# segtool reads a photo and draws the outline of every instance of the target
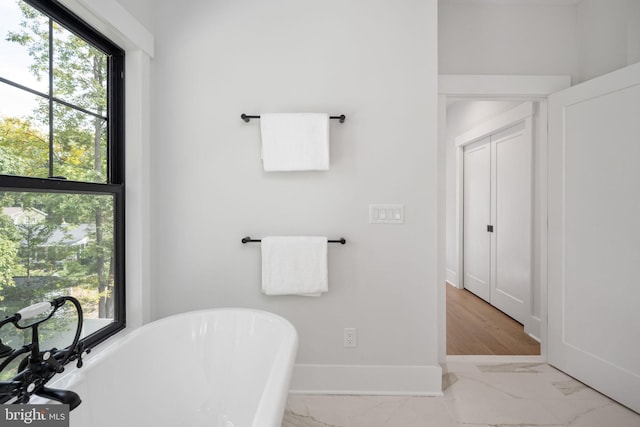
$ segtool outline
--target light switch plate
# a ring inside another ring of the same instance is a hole
[[[371,204],[369,207],[369,224],[400,224],[404,223],[404,206],[401,204]]]

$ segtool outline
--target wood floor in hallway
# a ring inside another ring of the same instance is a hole
[[[525,333],[522,325],[469,291],[446,285],[447,291],[447,355],[540,355],[540,344]]]

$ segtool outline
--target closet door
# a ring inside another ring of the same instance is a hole
[[[531,288],[532,192],[532,151],[531,118],[524,121],[501,132],[491,135],[492,177],[492,222],[494,229],[491,239],[492,262],[491,285],[491,304],[507,314],[519,322],[524,324],[530,311],[529,305]]]
[[[489,137],[465,147],[463,160],[464,164],[463,187],[463,231],[464,246],[463,255],[464,277],[463,281],[464,287],[486,301],[490,301],[490,273],[491,257],[490,253],[491,237],[487,229],[491,219],[491,146]]]

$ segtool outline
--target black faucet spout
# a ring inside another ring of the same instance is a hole
[[[16,403],[28,403],[33,394],[68,405],[71,411],[81,404],[81,398],[73,391],[48,388],[44,386],[55,374],[63,372],[66,364],[73,360],[77,360],[77,367],[81,368],[83,354],[90,352],[84,346],[80,339],[83,328],[83,312],[80,303],[76,298],[69,296],[62,296],[48,302],[33,304],[0,321],[0,328],[9,323],[19,330],[31,329],[32,342],[15,350],[0,341],[0,373],[22,354],[31,353],[18,364],[18,373],[11,381],[0,381],[0,399],[14,398]],[[41,351],[39,340],[39,325],[51,319],[59,308],[67,302],[72,303],[77,313],[77,325],[75,334],[71,345],[62,350],[54,348],[47,351]],[[34,318],[39,319],[25,325],[18,322]],[[41,315],[47,311],[50,312],[43,319]]]
[[[57,401],[61,403],[70,405],[70,410],[72,410],[81,404],[81,399],[78,394],[72,391],[66,390],[54,389],[46,387],[41,387],[35,394],[41,397]]]

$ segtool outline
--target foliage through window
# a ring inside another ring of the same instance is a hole
[[[123,80],[124,52],[56,2],[41,0],[0,0],[0,316],[11,315],[23,307],[63,295],[73,295],[82,302],[85,318],[84,336],[89,347],[124,327],[124,241]],[[42,339],[60,348],[69,345],[75,321],[62,314],[51,326],[41,331]],[[0,331],[2,342],[15,348],[22,345],[24,338],[5,327]]]

